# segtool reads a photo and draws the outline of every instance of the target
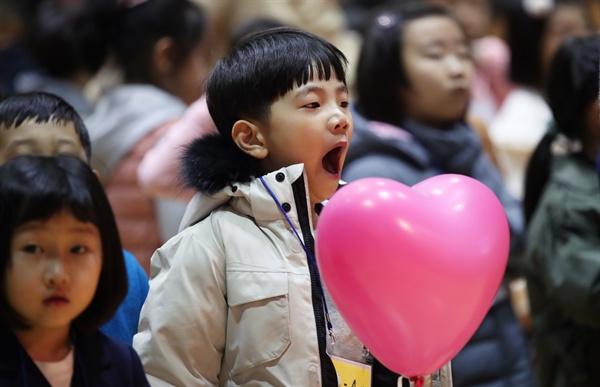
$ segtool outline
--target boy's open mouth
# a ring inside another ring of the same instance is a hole
[[[330,173],[334,175],[338,175],[340,171],[340,160],[342,148],[343,147],[339,146],[334,148],[325,155],[322,160],[322,164],[325,170]]]

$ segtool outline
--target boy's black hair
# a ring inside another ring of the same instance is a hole
[[[526,223],[530,221],[550,175],[551,161],[551,145],[558,132],[573,140],[585,141],[585,119],[588,110],[593,103],[598,103],[600,76],[599,72],[600,44],[600,34],[594,34],[589,36],[569,38],[561,45],[553,58],[550,66],[545,90],[548,103],[553,115],[553,130],[548,131],[540,141],[533,153],[527,167],[525,181],[524,207]]]
[[[374,13],[368,28],[365,33],[357,67],[356,88],[358,99],[356,106],[357,111],[372,120],[396,124],[404,117],[403,105],[398,92],[401,88],[410,88],[410,82],[407,77],[404,64],[403,49],[404,30],[409,21],[431,16],[444,16],[456,21],[457,25],[462,29],[458,21],[444,8],[420,1],[413,1],[381,6]]]
[[[62,210],[68,210],[74,217],[83,222],[91,222],[97,227],[100,233],[103,257],[99,282],[92,302],[73,322],[73,326],[77,331],[90,332],[98,328],[111,318],[127,293],[127,277],[122,248],[114,216],[104,190],[99,180],[92,170],[85,162],[74,156],[21,156],[8,161],[0,167],[0,247],[0,330],[25,329],[29,326],[8,303],[6,291],[7,271],[11,264],[11,241],[16,227],[30,221],[48,219]]]
[[[114,50],[118,62],[124,73],[125,81],[129,83],[146,83],[155,84],[152,74],[153,50],[157,41],[165,37],[171,37],[174,43],[173,61],[180,65],[203,38],[207,27],[207,20],[201,7],[188,0],[149,0],[134,6],[128,5],[129,1],[111,0],[89,0],[87,9],[85,13],[88,17],[87,23],[89,40],[87,46],[91,50],[99,50],[107,53]]]
[[[347,61],[343,53],[333,45],[319,36],[297,28],[287,27],[278,27],[248,35],[237,42],[228,56],[220,60],[212,70],[207,81],[207,103],[209,111],[221,135],[206,136],[190,144],[184,155],[182,177],[186,184],[200,191],[213,193],[231,183],[246,181],[265,172],[260,170],[258,160],[242,152],[232,140],[231,131],[235,122],[242,119],[268,123],[270,118],[271,105],[277,100],[295,87],[303,85],[314,79],[327,80],[335,77],[346,85],[346,69]]]
[[[64,124],[73,123],[89,162],[91,155],[91,144],[88,131],[82,119],[75,109],[68,103],[60,97],[50,93],[42,92],[18,93],[0,100],[0,130],[11,130],[18,127],[28,120],[33,120],[37,123],[43,123],[54,122],[60,124]]]

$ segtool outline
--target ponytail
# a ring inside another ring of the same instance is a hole
[[[600,35],[589,35],[581,37],[572,37],[563,42],[552,59],[545,85],[545,95],[553,116],[553,123],[549,125],[548,132],[538,144],[527,166],[525,181],[524,207],[526,224],[530,221],[550,175],[552,157],[551,146],[558,133],[566,139],[584,143],[586,130],[585,117],[590,105],[597,100],[599,91],[599,83],[598,58],[600,54]]]
[[[548,130],[539,142],[531,156],[526,169],[524,189],[524,198],[523,203],[526,227],[528,225],[534,213],[548,180],[550,176],[552,157],[551,146],[557,134],[556,126],[553,122],[548,125]]]

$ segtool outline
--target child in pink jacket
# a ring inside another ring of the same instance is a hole
[[[209,133],[217,133],[216,127],[208,111],[206,103],[206,98],[204,95],[195,102],[189,106],[182,118],[173,124],[167,133],[155,147],[148,151],[138,167],[138,182],[145,192],[156,197],[172,198],[187,201],[195,194],[194,190],[184,188],[180,183],[178,177],[180,168],[179,161],[186,144],[197,138]]]

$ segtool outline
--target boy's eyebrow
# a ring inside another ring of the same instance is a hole
[[[12,141],[9,147],[9,149],[15,147],[17,147],[21,145],[29,145],[35,143],[35,139],[31,138],[22,138],[24,139],[19,139]],[[72,145],[78,145],[77,142],[76,142],[71,139],[65,139],[58,139],[57,142],[58,145],[65,145],[63,144]]]
[[[24,138],[26,139],[21,139],[15,140],[11,142],[10,143],[6,149],[8,151],[12,149],[17,148],[20,146],[25,145],[30,145],[34,143],[34,140],[29,138]]]
[[[319,92],[325,90],[322,87],[314,85],[306,85],[302,87],[301,87],[295,95],[295,97],[298,97],[306,95],[312,92]],[[338,92],[348,93],[348,89],[346,85],[342,84],[336,88],[336,92],[340,93]]]

